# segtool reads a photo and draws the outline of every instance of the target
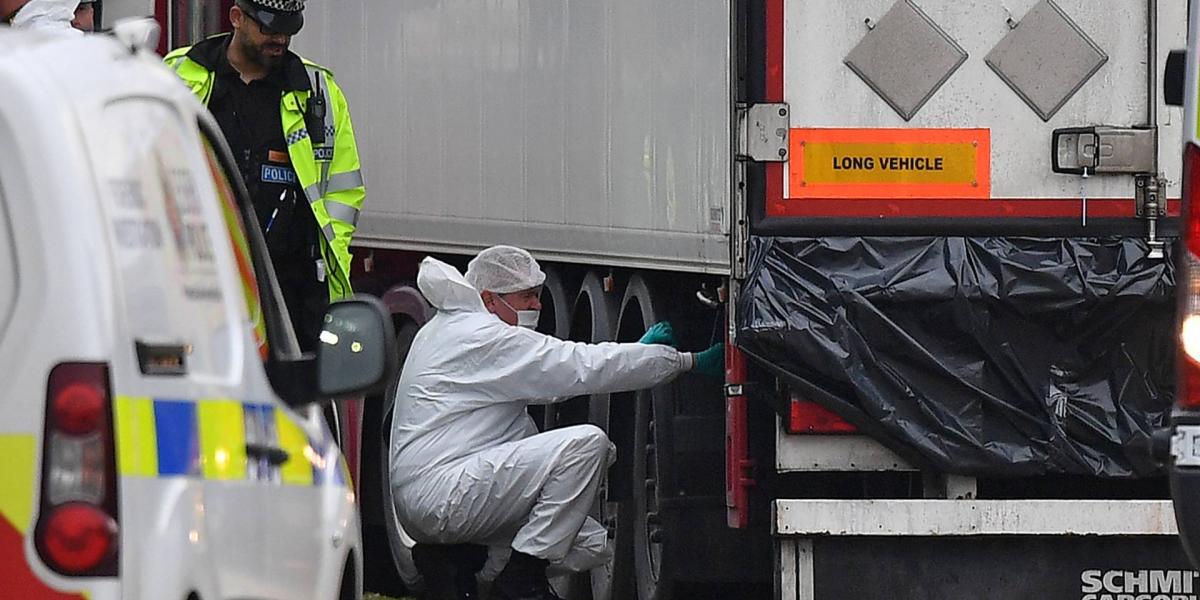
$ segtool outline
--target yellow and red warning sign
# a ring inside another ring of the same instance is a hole
[[[986,199],[990,197],[990,129],[808,129],[790,129],[789,198],[888,199],[892,198],[955,199]]]

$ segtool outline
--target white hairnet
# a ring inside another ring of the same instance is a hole
[[[469,264],[465,276],[468,282],[479,291],[490,291],[495,293],[504,294],[530,289],[542,285],[546,277],[536,261],[527,251],[512,246],[498,245],[481,251]]]

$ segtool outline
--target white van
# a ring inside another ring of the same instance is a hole
[[[320,401],[367,393],[383,385],[396,363],[390,321],[376,301],[359,298],[330,306],[317,356],[299,354],[248,198],[213,118],[148,49],[157,37],[147,22],[124,25],[115,37],[52,38],[0,29],[0,599],[87,598],[92,600],[353,599],[361,597],[362,551],[355,495],[343,459],[320,413]]]
[[[1183,105],[1183,224],[1177,263],[1178,301],[1176,352],[1177,384],[1175,409],[1172,414],[1170,476],[1175,513],[1182,542],[1194,566],[1200,568],[1200,208],[1197,204],[1200,200],[1200,3],[1190,1],[1188,45],[1185,52],[1175,52],[1163,78],[1169,102]]]

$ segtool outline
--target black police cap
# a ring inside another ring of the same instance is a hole
[[[255,20],[269,30],[289,35],[294,35],[302,28],[304,21],[303,16],[304,0],[241,0],[237,3]]]

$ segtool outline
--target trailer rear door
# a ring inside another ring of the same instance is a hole
[[[739,58],[739,99],[755,106],[741,115],[739,184],[746,183],[749,228],[734,227],[735,329],[737,346],[786,381],[791,397],[818,402],[922,468],[982,477],[1068,473],[1105,477],[1147,476],[1159,472],[1143,450],[1150,431],[1163,424],[1174,390],[1172,363],[1164,353],[1172,330],[1175,277],[1171,258],[1179,211],[1181,113],[1163,103],[1159,78],[1170,50],[1186,45],[1186,7],[1179,3],[1024,0],[865,0],[861,2],[762,0],[739,5],[748,54]],[[774,152],[761,152],[765,140],[779,143]]]
[[[1108,230],[1118,222],[1143,232],[1148,225],[1136,222],[1135,190],[1162,184],[1157,215],[1178,215],[1181,114],[1163,104],[1157,79],[1169,50],[1186,45],[1186,6],[1182,3],[1025,0],[1012,1],[868,0],[860,2],[766,0],[766,93],[769,101],[785,101],[791,110],[787,163],[773,168],[759,225],[807,230],[904,232],[920,229],[978,234],[983,219],[991,230],[1088,234]]]

